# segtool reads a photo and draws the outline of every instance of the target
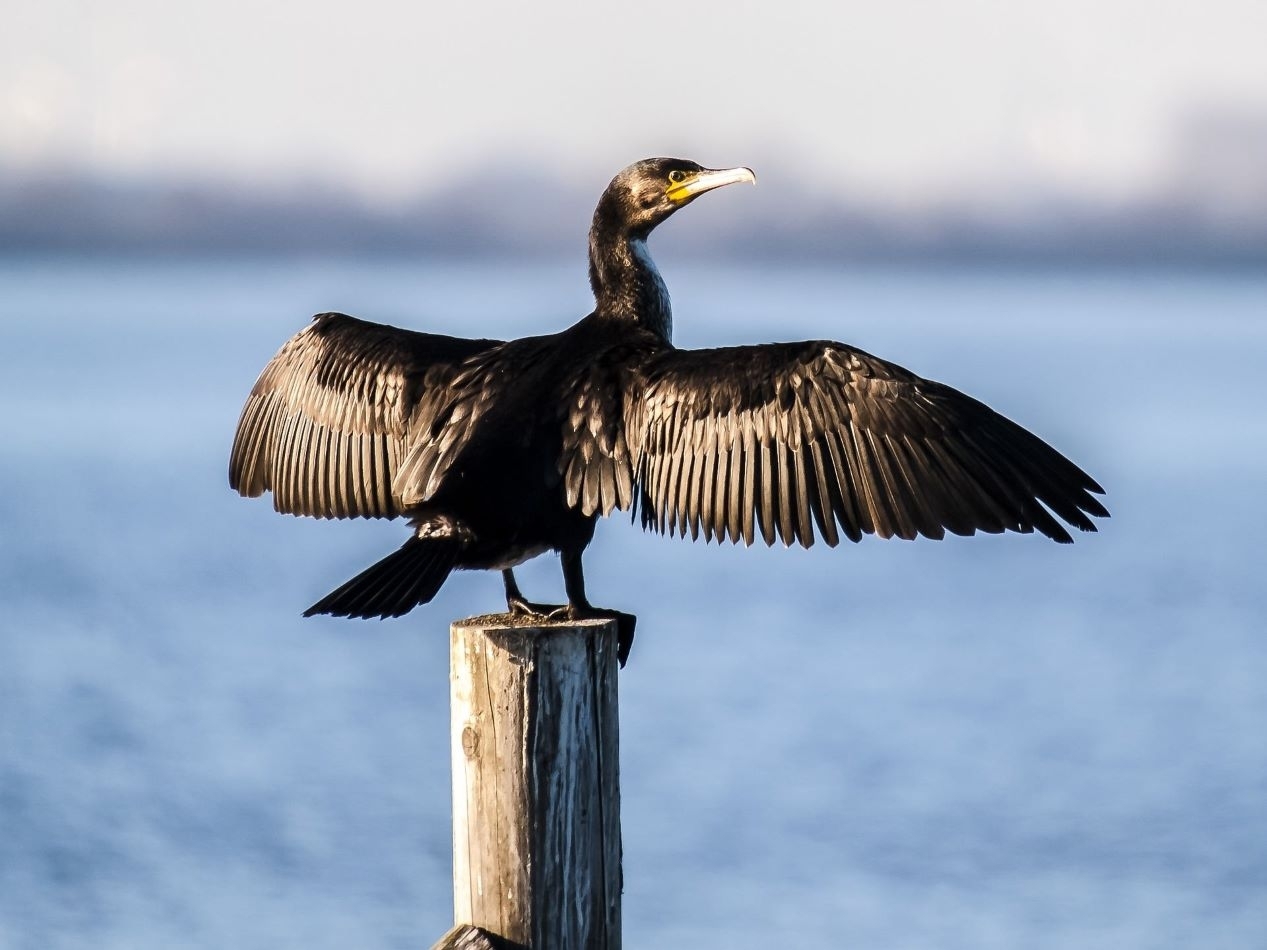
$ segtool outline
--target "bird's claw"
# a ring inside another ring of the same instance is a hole
[[[597,608],[587,605],[580,606],[572,604],[562,605],[536,604],[521,598],[512,597],[507,600],[508,612],[514,616],[537,618],[553,622],[592,619],[613,619],[617,622],[618,658],[621,667],[625,667],[632,645],[637,619],[635,615],[616,610]]]
[[[569,604],[551,614],[550,619],[567,620],[602,619],[613,619],[617,622],[618,658],[621,669],[626,665],[632,645],[637,619],[635,615],[612,609],[596,608],[587,604],[582,606]]]
[[[557,614],[567,607],[553,604],[539,604],[520,598],[510,598],[507,602],[508,612],[513,616],[550,619],[555,619]]]

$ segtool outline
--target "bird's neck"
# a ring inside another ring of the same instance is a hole
[[[619,230],[610,230],[602,227],[597,216],[590,240],[590,281],[596,300],[596,312],[610,318],[630,321],[657,334],[667,342],[672,340],[672,316],[668,291],[647,249],[644,236],[635,236]]]

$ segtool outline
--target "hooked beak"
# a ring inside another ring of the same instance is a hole
[[[701,194],[726,185],[743,182],[756,184],[755,174],[746,166],[726,169],[704,169],[680,182],[671,184],[666,191],[666,196],[672,201],[678,204],[684,204]]]

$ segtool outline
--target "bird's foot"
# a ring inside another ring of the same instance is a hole
[[[548,619],[561,620],[612,619],[617,622],[618,650],[618,658],[621,669],[625,666],[632,646],[637,619],[635,615],[612,609],[596,608],[587,604],[582,605],[568,604],[553,611],[548,615]]]
[[[507,599],[508,612],[514,616],[548,619],[554,619],[556,614],[567,607],[554,604],[541,604],[528,601],[522,597],[512,597]]]
[[[542,604],[528,601],[522,597],[508,597],[507,602],[508,612],[513,616],[541,619],[551,621],[570,621],[590,619],[613,619],[617,621],[618,659],[621,667],[625,667],[632,645],[637,619],[635,615],[615,610],[598,608],[588,605],[564,605]]]

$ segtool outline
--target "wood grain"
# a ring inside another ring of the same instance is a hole
[[[529,626],[502,624],[495,618],[482,617],[454,623],[451,628],[451,679],[455,920],[538,950],[617,950],[620,946],[620,852],[616,625],[610,619]]]

